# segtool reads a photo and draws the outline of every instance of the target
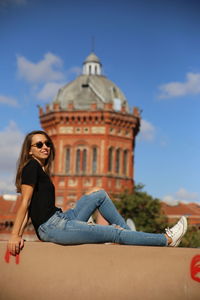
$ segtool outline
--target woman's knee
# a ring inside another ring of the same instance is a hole
[[[93,188],[89,188],[85,193],[85,195],[89,195],[95,192],[102,191],[103,191],[103,189],[99,187],[91,187]]]

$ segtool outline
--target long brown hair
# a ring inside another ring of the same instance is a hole
[[[32,156],[29,154],[32,142],[32,137],[37,134],[39,134],[44,135],[51,144],[51,149],[49,157],[46,159],[44,169],[45,167],[45,171],[49,176],[50,174],[51,166],[55,156],[55,148],[51,139],[47,133],[43,131],[39,130],[35,131],[33,131],[27,134],[22,145],[21,152],[19,158],[17,162],[17,170],[15,183],[17,190],[17,192],[21,192],[21,183],[22,171],[25,165],[31,160]]]

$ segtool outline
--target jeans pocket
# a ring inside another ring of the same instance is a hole
[[[47,231],[45,229],[41,224],[38,229],[38,234],[41,240],[43,241],[47,241],[48,237]]]

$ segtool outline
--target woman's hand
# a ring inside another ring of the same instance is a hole
[[[15,256],[20,253],[21,249],[22,250],[24,246],[24,239],[23,241],[22,237],[18,236],[11,236],[10,240],[8,242],[7,247],[11,255]]]

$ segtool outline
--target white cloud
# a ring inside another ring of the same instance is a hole
[[[153,141],[155,137],[155,127],[149,122],[143,119],[142,118],[141,123],[140,132],[138,138],[140,140],[149,141]]]
[[[5,176],[4,178],[0,178],[0,195],[7,194],[7,193],[12,194],[16,192],[16,189],[14,183],[14,176]]]
[[[77,76],[81,74],[82,69],[76,66],[72,67],[67,70],[63,71],[63,62],[61,58],[49,52],[44,55],[44,58],[40,61],[35,63],[29,60],[23,56],[17,56],[17,65],[19,77],[29,82],[31,90],[31,94],[38,99],[43,101],[48,100],[52,100],[56,95],[59,89],[67,83],[71,77]]]
[[[0,95],[0,104],[3,104],[14,107],[18,107],[19,105],[16,99],[14,98],[2,95]]]
[[[0,131],[0,164],[1,168],[0,179],[0,194],[5,193],[15,192],[14,181],[14,179],[16,171],[16,163],[19,156],[21,146],[24,136],[24,134],[20,131],[15,122],[11,121],[10,121],[7,127]]]
[[[64,78],[64,74],[61,70],[63,63],[61,59],[57,56],[49,52],[44,55],[44,59],[36,63],[34,63],[30,61],[26,58],[22,56],[17,56],[17,62],[18,72],[21,78],[23,78],[28,81],[32,83],[36,83],[54,81],[62,80]]]
[[[162,198],[162,202],[163,201],[171,205],[176,205],[180,202],[188,203],[191,202],[198,202],[200,200],[200,196],[197,193],[193,192],[189,192],[184,188],[180,188],[178,191],[171,195],[167,195]]]
[[[163,197],[162,200],[164,202],[172,206],[178,205],[179,201],[180,200],[177,200],[174,196],[170,195],[167,195]]]
[[[177,194],[175,194],[177,198],[182,200],[185,201],[190,201],[194,200],[195,201],[199,199],[199,197],[197,193],[193,192],[189,192],[185,189],[184,188],[180,188],[176,193]]]
[[[74,75],[79,76],[82,72],[82,68],[76,66],[74,67],[73,67],[68,70],[68,74],[70,75],[71,74],[76,74]]]
[[[38,91],[37,98],[43,100],[51,99],[56,96],[57,93],[60,87],[61,88],[64,84],[65,83],[49,82],[48,83],[47,82],[39,93]]]
[[[23,56],[17,56],[17,65],[19,77],[29,82],[30,83],[30,87],[34,95],[38,99],[43,100],[50,100],[55,97],[60,87],[64,86],[68,82],[71,77],[75,75],[77,76],[81,74],[82,69],[76,66],[72,67],[65,71],[61,68],[63,67],[63,62],[61,58],[49,52],[44,55],[44,58],[40,61],[35,63],[29,60]]]
[[[200,73],[187,73],[186,76],[186,81],[184,82],[172,82],[162,85],[159,87],[160,93],[159,98],[167,98],[178,97],[182,96],[191,95],[200,94]]]
[[[1,173],[6,172],[8,172],[14,169],[15,169],[17,159],[19,155],[20,149],[24,135],[23,134],[18,128],[15,122],[14,121],[10,121],[7,127],[1,131],[0,132],[0,159]]]

